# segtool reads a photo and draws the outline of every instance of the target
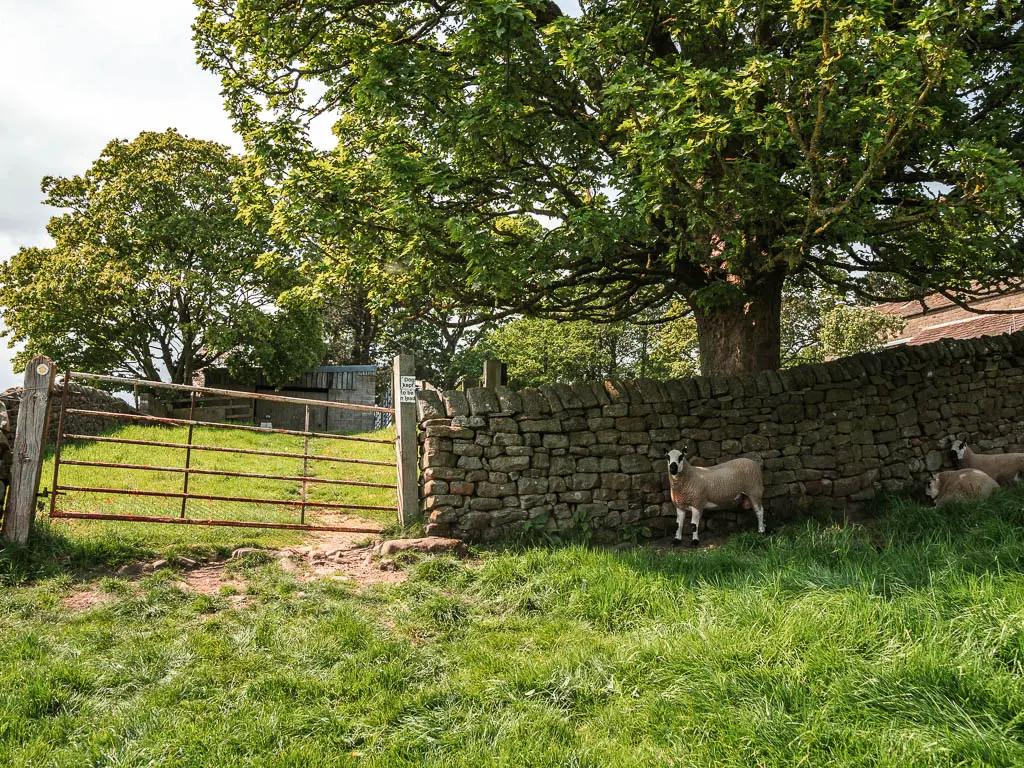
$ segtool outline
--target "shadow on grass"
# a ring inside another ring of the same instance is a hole
[[[590,537],[544,538],[539,541],[526,538],[478,547],[477,552],[507,557],[485,557],[484,580],[515,582],[529,580],[530,574],[562,569],[570,580],[574,569],[590,572],[595,557],[618,579],[628,582],[630,575],[674,589],[764,587],[787,591],[859,589],[882,596],[906,589],[915,589],[956,574],[998,574],[1024,571],[1024,488],[1008,489],[983,503],[949,505],[940,509],[921,505],[906,497],[879,499],[866,510],[867,525],[835,525],[813,510],[764,537],[747,530],[712,548],[668,550],[644,544],[622,551],[590,546]],[[219,556],[223,546],[182,544],[160,548],[140,538],[115,535],[80,537],[68,534],[39,519],[28,546],[0,549],[0,585],[18,585],[65,574],[81,581],[135,561],[186,554],[201,561]]]
[[[6,545],[0,552],[0,584],[6,586],[19,585],[67,574],[77,579],[86,578],[99,572],[113,569],[130,562],[155,557],[156,551],[137,542],[113,537],[85,538],[72,537],[56,531],[46,520],[36,520],[28,543],[24,546]]]
[[[752,531],[738,533],[719,546],[696,550],[667,550],[644,544],[625,551],[597,548],[572,538],[562,541],[548,537],[537,543],[525,539],[479,549],[519,557],[503,558],[502,573],[493,574],[494,588],[502,578],[511,583],[532,581],[533,574],[558,569],[565,571],[561,583],[571,585],[574,572],[593,589],[593,558],[603,560],[601,571],[609,587],[622,588],[632,579],[659,584],[666,590],[763,588],[783,592],[858,590],[881,597],[929,587],[938,580],[955,581],[968,574],[999,576],[1024,571],[1024,488],[1013,488],[981,503],[952,504],[939,509],[923,506],[905,496],[880,499],[865,513],[866,524],[837,525],[810,513],[764,537]]]

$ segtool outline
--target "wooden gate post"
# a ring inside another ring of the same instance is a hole
[[[13,454],[12,478],[6,505],[1,535],[5,541],[18,544],[26,544],[34,519],[46,440],[50,400],[55,374],[54,362],[45,356],[37,356],[27,364],[24,379],[24,389],[18,413]]]
[[[489,359],[484,361],[483,374],[483,382],[482,386],[492,390],[498,386],[506,383],[505,378],[505,365],[499,360]]]
[[[415,357],[410,354],[399,354],[394,358],[392,387],[397,437],[396,447],[397,455],[398,514],[400,525],[404,526],[420,519],[418,471],[418,448],[415,379]]]

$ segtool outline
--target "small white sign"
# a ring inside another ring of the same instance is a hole
[[[416,399],[415,376],[400,376],[400,402],[405,403],[415,403]]]
[[[36,371],[38,375],[43,376],[47,375],[49,372],[49,368],[47,364],[42,363],[37,366]]]

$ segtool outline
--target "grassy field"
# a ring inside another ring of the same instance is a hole
[[[296,501],[296,506],[278,506],[189,499],[185,514],[195,519],[248,520],[299,523],[299,482],[194,474],[190,479],[190,492],[207,495],[255,497]],[[310,454],[389,462],[386,466],[310,461],[310,474],[317,477],[395,484],[394,444],[376,444],[319,438],[310,440]],[[119,536],[156,545],[219,542],[226,547],[240,540],[239,531],[228,528],[213,529],[161,524],[124,524],[89,521],[55,521],[55,526],[72,526],[78,536],[101,537]],[[179,472],[159,472],[75,466],[68,464],[61,467],[60,485],[177,492],[182,490],[183,475]],[[182,468],[185,452],[181,449],[97,442],[65,443],[61,459]],[[181,499],[140,496],[71,492],[59,498],[59,508],[87,512],[178,517],[181,511]],[[193,468],[289,476],[302,475],[302,460],[193,450],[190,463]],[[193,440],[198,445],[293,453],[304,450],[301,437],[196,427]],[[307,498],[312,501],[393,507],[398,502],[395,489],[309,483]],[[306,523],[332,524],[359,517],[387,527],[395,524],[396,512],[380,510],[326,510],[309,507],[306,512]],[[185,443],[188,429],[138,425],[124,427],[111,434],[124,439]],[[245,543],[269,545],[297,541],[298,534],[255,530],[240,534]],[[394,440],[394,428],[355,436]],[[43,485],[52,486],[53,456],[43,467]]]
[[[474,563],[439,557],[410,562],[408,583],[364,589],[326,580],[300,584],[274,562],[255,558],[238,566],[251,602],[235,609],[228,596],[197,596],[178,590],[169,571],[133,584],[108,577],[99,582],[109,601],[78,613],[63,607],[60,599],[88,575],[90,557],[107,562],[125,554],[115,541],[94,536],[83,551],[77,532],[43,527],[29,550],[7,554],[0,600],[0,765],[56,766],[1024,766],[1024,489],[975,507],[924,508],[894,499],[868,529],[793,525],[765,538],[743,533],[721,548],[685,553],[647,549],[617,552],[571,545],[482,550]]]

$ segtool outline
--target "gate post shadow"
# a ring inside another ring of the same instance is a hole
[[[392,390],[395,414],[398,490],[398,522],[403,527],[420,519],[420,509],[418,471],[418,448],[415,379],[415,357],[410,354],[399,354],[394,358],[393,365]]]
[[[18,413],[13,454],[12,476],[0,536],[7,542],[24,545],[27,541],[34,521],[48,425],[49,408],[55,373],[54,362],[45,356],[37,356],[29,362],[25,370],[23,395]]]

